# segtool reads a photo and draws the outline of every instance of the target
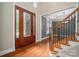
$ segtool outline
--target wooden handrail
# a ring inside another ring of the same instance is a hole
[[[67,21],[67,19],[77,11],[79,11],[79,7],[77,8],[71,13],[66,17],[63,19],[64,20],[60,22],[55,25],[54,28],[58,27],[58,26],[63,24],[63,22]]]

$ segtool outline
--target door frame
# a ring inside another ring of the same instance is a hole
[[[34,42],[35,44],[36,36],[36,14],[32,12],[27,10],[24,8],[20,7],[16,5],[15,6],[15,15],[14,13],[15,19],[15,24],[14,22],[15,26],[15,30],[14,28],[15,32],[15,44],[16,42],[16,9],[18,8],[23,10],[27,12],[28,13],[29,13],[34,16],[35,26],[34,27],[35,31],[34,29],[35,33],[34,35],[35,39],[34,37]],[[32,26],[33,22],[33,19],[31,19],[31,26],[32,24],[31,31],[32,33],[31,34],[33,35],[33,24]],[[16,43],[15,45],[15,51],[16,49]],[[31,15],[31,17],[32,17],[32,16]]]

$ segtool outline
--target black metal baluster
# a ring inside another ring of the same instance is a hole
[[[62,28],[60,24],[60,30],[61,28],[60,32],[61,36],[60,34],[61,45],[62,43]]]
[[[74,22],[75,20],[74,25],[74,40],[77,38],[75,37],[76,35],[75,30],[76,32],[76,15],[74,13]]]
[[[55,43],[55,47],[57,47],[57,26],[56,28],[56,36]]]
[[[64,33],[65,32],[64,34],[65,38],[64,36],[65,40],[64,39],[66,45],[67,40],[66,42],[67,38],[66,35],[67,35],[66,31],[66,27],[67,23],[66,24],[65,22],[67,22],[67,20],[64,22]]]
[[[61,25],[59,25],[59,45],[61,49],[60,43],[61,45]]]
[[[64,24],[62,24],[62,43],[64,43],[64,39],[63,41],[64,37],[63,38],[64,30]]]
[[[68,40],[72,40],[71,37],[71,18],[70,16],[69,28],[69,36]]]
[[[68,17],[67,21],[68,21],[66,29],[67,35],[67,44],[69,45],[68,43],[69,39],[68,41],[69,36],[68,31],[69,19]]]
[[[67,18],[66,29],[66,43],[68,46],[68,24],[69,22]]]
[[[73,15],[73,23],[74,25],[73,26],[74,30],[73,33],[74,31],[73,36],[73,40],[75,40],[75,35],[76,35],[75,31],[76,25],[75,27],[76,21],[75,23],[76,19],[76,17],[74,13]]]

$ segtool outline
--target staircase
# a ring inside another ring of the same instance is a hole
[[[79,46],[78,37],[77,27],[78,17],[79,11],[79,7],[76,8],[76,9],[65,18],[63,19],[64,20],[58,23],[51,27],[53,28],[50,28],[50,34],[51,32],[49,39],[49,48],[51,52],[52,55],[55,54],[55,56],[60,57],[68,57],[69,56],[70,57],[75,56],[73,57],[78,56],[79,56],[79,53],[75,52],[79,50]]]

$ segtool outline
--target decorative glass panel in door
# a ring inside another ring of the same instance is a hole
[[[35,15],[33,15],[33,35],[35,35],[36,31],[36,27],[35,29],[36,26]]]
[[[19,10],[17,8],[16,13],[16,38],[19,38]]]
[[[23,12],[24,16],[23,20],[24,18],[23,23],[24,27],[23,28],[23,36],[25,37],[30,36],[31,31],[30,28],[31,30],[30,26],[31,27],[30,14],[25,12]]]

